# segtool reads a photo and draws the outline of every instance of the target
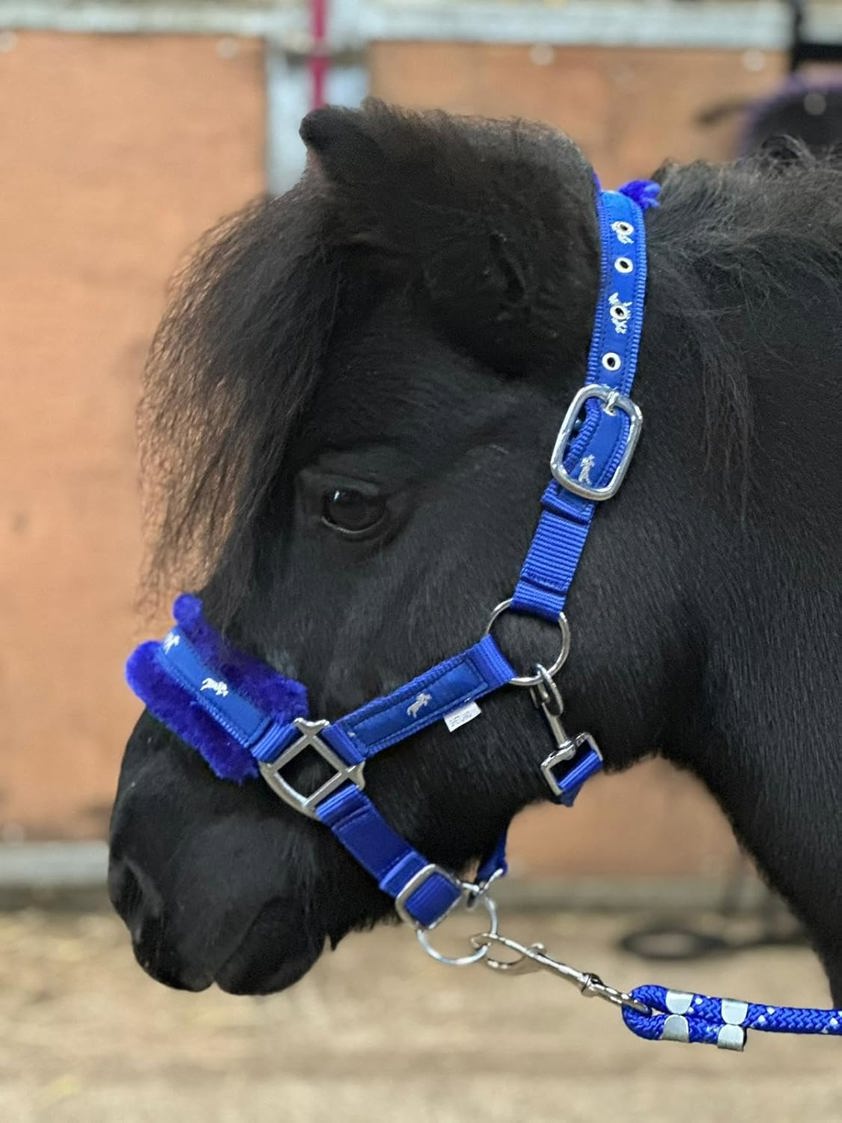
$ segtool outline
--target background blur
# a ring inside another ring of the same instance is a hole
[[[665,159],[727,159],[749,144],[761,118],[756,105],[780,92],[793,60],[793,5],[777,0],[604,0],[460,2],[453,0],[346,0],[157,3],[145,0],[0,0],[0,636],[0,837],[0,889],[13,892],[99,884],[104,866],[102,848],[121,752],[140,707],[123,684],[122,663],[131,646],[161,626],[140,620],[134,608],[141,551],[133,417],[145,352],[163,306],[166,281],[191,243],[211,224],[258,192],[289,187],[304,161],[296,124],[315,99],[354,103],[367,93],[402,104],[546,120],[580,141],[606,186],[649,174]],[[647,764],[622,777],[596,780],[572,814],[549,809],[523,816],[514,839],[515,897],[526,903],[551,899],[584,904],[711,901],[737,853],[726,823],[694,781],[657,764]],[[796,50],[802,82],[791,96],[808,126],[826,128],[837,92],[827,50]],[[800,32],[805,40],[842,43],[842,3],[815,1]],[[47,1118],[67,1098],[58,1096],[11,1107],[3,1118]],[[112,1107],[97,1115],[90,1102],[78,1118],[147,1118]],[[30,937],[11,920],[9,948]],[[127,942],[106,933],[104,941],[127,957]],[[309,1119],[306,1095],[296,1112],[275,1118]],[[95,938],[82,926],[67,946]],[[432,1107],[425,1118],[452,1117]]]

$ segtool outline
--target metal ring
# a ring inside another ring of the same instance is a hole
[[[622,358],[615,352],[607,352],[602,356],[601,363],[604,369],[612,373],[618,372],[622,365]]]
[[[484,944],[469,955],[454,957],[444,955],[430,944],[428,929],[417,929],[416,936],[426,954],[438,962],[445,965],[458,967],[471,965],[480,961],[487,955],[490,944]],[[477,897],[477,903],[481,903],[486,910],[489,920],[487,931],[496,936],[498,931],[498,917],[495,903],[492,898],[484,894]]]
[[[558,625],[561,632],[561,646],[560,651],[556,659],[550,667],[544,672],[553,679],[561,669],[569,655],[571,643],[571,632],[565,613],[561,611],[558,617]],[[521,687],[533,687],[538,685],[544,680],[541,672],[533,675],[515,676],[509,680],[510,684]],[[513,599],[507,599],[496,606],[492,612],[487,626],[485,630],[485,635],[491,635],[493,626],[498,618],[513,605]]]

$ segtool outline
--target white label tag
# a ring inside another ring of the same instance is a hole
[[[452,733],[481,714],[481,709],[476,702],[472,701],[444,716],[444,720],[448,730]]]

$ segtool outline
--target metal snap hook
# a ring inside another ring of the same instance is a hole
[[[503,975],[516,976],[541,971],[545,971],[576,986],[584,997],[598,997],[615,1006],[630,1007],[639,1013],[651,1015],[653,1011],[644,1003],[632,995],[608,985],[597,974],[582,971],[549,955],[541,942],[527,945],[505,936],[495,930],[479,934],[470,939],[476,948],[483,948],[485,966]],[[515,956],[511,959],[501,959],[496,953],[501,947]],[[493,946],[495,954],[488,954]]]

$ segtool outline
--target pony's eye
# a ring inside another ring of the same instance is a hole
[[[348,537],[361,537],[373,531],[383,520],[386,510],[386,503],[382,497],[366,495],[359,491],[346,488],[336,488],[323,494],[322,509],[322,521],[329,527],[338,531]]]

